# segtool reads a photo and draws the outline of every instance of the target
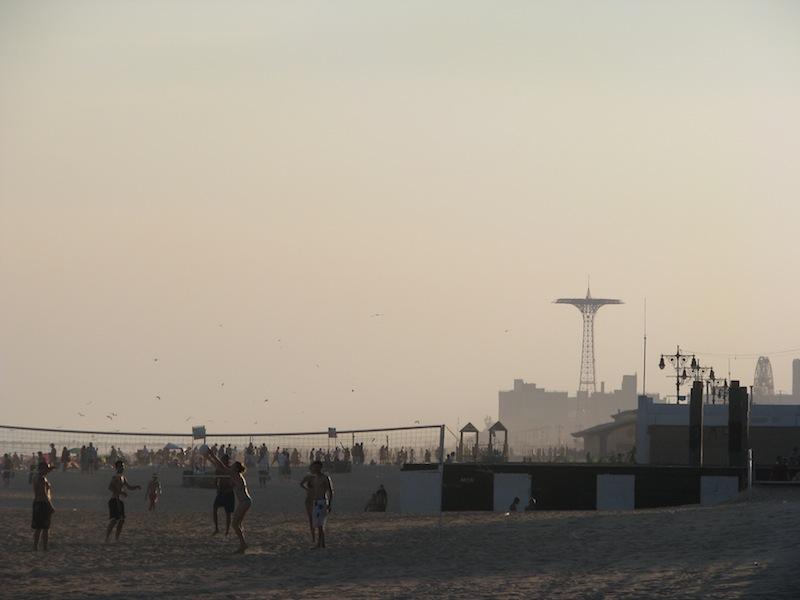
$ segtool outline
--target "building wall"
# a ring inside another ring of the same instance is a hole
[[[773,464],[777,456],[789,456],[794,446],[800,446],[800,427],[750,427],[750,439],[755,464],[765,466]],[[689,443],[688,426],[650,426],[650,464],[663,465],[688,465]],[[703,450],[703,464],[711,466],[726,466],[728,462],[728,427],[715,427],[704,427]]]
[[[626,455],[635,446],[635,422],[631,421],[622,425],[618,428],[611,431],[607,438],[606,446],[608,455],[612,455],[621,454]]]
[[[688,460],[688,433],[689,413],[687,404],[659,404],[647,397],[640,397],[637,413],[636,436],[636,461],[640,464],[686,464]],[[758,464],[772,464],[776,455],[788,455],[795,444],[800,446],[800,405],[775,405],[753,404],[751,408],[750,429],[751,444],[754,450],[754,458]],[[727,464],[727,439],[728,405],[712,405],[706,404],[703,408],[704,436],[704,459],[712,462],[708,464]]]

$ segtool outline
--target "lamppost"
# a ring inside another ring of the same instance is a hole
[[[719,399],[722,404],[726,403],[728,399],[729,384],[727,379],[722,380],[716,379],[718,380],[711,380],[708,392],[712,404],[716,404],[716,400]]]
[[[706,403],[710,403],[715,404],[718,397],[723,402],[727,397],[727,391],[728,385],[727,380],[718,380],[715,375],[714,368],[710,367],[701,366],[699,360],[693,360],[693,366],[689,365],[692,375],[694,381],[702,381],[705,385]]]
[[[679,345],[675,354],[669,355],[662,354],[659,363],[659,368],[663,370],[668,362],[675,370],[676,403],[680,403],[681,398],[680,391],[681,386],[689,380],[690,376],[687,370],[687,365],[692,372],[698,367],[698,363],[694,354],[682,354]]]

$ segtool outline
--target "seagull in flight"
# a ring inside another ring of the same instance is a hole
[[[371,318],[378,317],[380,317],[384,315],[381,313],[374,313],[370,315]]]
[[[155,398],[159,400],[161,400],[161,396],[160,395],[156,395]]]
[[[76,413],[81,417],[85,417],[85,414],[81,412]]]

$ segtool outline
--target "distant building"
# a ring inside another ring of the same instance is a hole
[[[634,450],[636,463],[660,465],[689,465],[689,408],[687,404],[659,403],[648,397],[640,396],[637,409],[611,414],[612,420],[574,433],[572,436],[583,440],[585,451],[590,453],[592,461],[620,459],[627,462]],[[750,443],[753,450],[754,463],[759,466],[768,466],[773,464],[777,456],[789,456],[800,443],[800,405],[780,405],[752,404],[750,420]],[[728,466],[728,404],[703,404],[703,464],[707,466]]]
[[[689,448],[689,408],[687,404],[669,404],[655,403],[652,398],[640,397],[636,414],[636,462],[642,464],[680,465],[688,464]],[[755,465],[771,465],[778,456],[788,456],[795,446],[800,446],[800,405],[752,404],[750,420],[750,439]],[[704,404],[703,409],[703,464],[708,465],[728,465],[728,404]]]
[[[603,423],[572,434],[574,438],[582,439],[587,458],[593,461],[615,459],[620,458],[625,461],[629,461],[631,454],[635,449],[636,419],[637,409],[632,409],[613,414],[611,422]]]
[[[517,456],[524,455],[534,449],[566,444],[572,440],[570,433],[577,428],[583,429],[602,423],[608,419],[608,415],[636,408],[637,396],[637,375],[624,375],[620,389],[605,393],[605,384],[601,382],[600,391],[592,394],[580,392],[574,397],[563,391],[550,391],[519,379],[514,380],[513,389],[499,392],[499,404],[498,417],[508,429],[510,452]]]

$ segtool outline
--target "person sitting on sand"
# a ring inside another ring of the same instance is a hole
[[[334,494],[332,482],[329,476],[322,472],[323,465],[321,461],[315,461],[310,465],[311,476],[308,478],[307,489],[313,499],[312,514],[312,527],[316,528],[317,532],[317,548],[323,548],[326,546],[325,541],[325,527],[328,514],[332,511],[332,502]]]
[[[232,519],[232,525],[235,533],[239,539],[240,545],[236,553],[244,553],[247,547],[244,536],[242,524],[245,516],[251,506],[252,502],[244,475],[246,468],[239,461],[235,461],[231,466],[226,465],[218,458],[208,452],[206,447],[205,456],[217,469],[217,472],[228,476],[232,484],[232,488],[235,494],[237,503]]]
[[[525,506],[524,511],[527,512],[536,510],[536,502],[535,497],[531,496],[527,505]]]
[[[223,453],[220,460],[211,452],[210,454],[223,465],[216,470],[216,480],[217,494],[214,501],[213,510],[214,535],[219,534],[218,519],[218,508],[224,508],[226,516],[226,527],[225,536],[229,534],[231,523],[231,519],[235,509],[235,501],[236,497],[233,488],[233,482],[231,478],[224,475],[230,467],[230,459],[228,454]]]
[[[378,490],[373,494],[365,507],[365,512],[385,512],[388,504],[388,495],[382,483],[380,484]]]
[[[125,510],[124,503],[121,498],[127,496],[126,489],[131,491],[141,489],[141,486],[135,485],[130,485],[123,473],[125,468],[122,460],[117,460],[115,464],[116,473],[112,478],[108,488],[112,495],[108,502],[109,514],[110,521],[108,525],[105,541],[108,542],[112,531],[116,528],[115,540],[119,540],[125,519]]]
[[[509,512],[517,512],[520,501],[519,497],[515,497],[509,507]]]
[[[162,492],[162,487],[159,479],[158,474],[154,473],[151,480],[148,484],[146,495],[149,502],[148,511],[155,511],[158,500]]]
[[[34,496],[32,522],[31,526],[34,531],[34,536],[33,547],[34,551],[38,550],[39,541],[41,537],[43,551],[47,551],[48,547],[49,528],[50,528],[52,515],[55,510],[52,503],[52,488],[46,476],[54,467],[54,463],[52,464],[43,461],[38,464],[38,470],[33,480],[33,486]]]

